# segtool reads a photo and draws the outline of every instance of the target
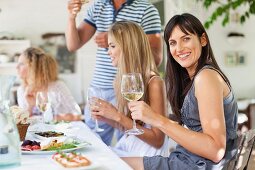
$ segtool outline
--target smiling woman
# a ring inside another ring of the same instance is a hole
[[[137,119],[158,128],[178,143],[176,150],[172,152],[168,157],[163,157],[159,156],[138,158],[124,158],[135,170],[143,166],[145,170],[168,169],[174,170],[185,169],[222,169],[228,161],[234,157],[237,151],[236,141],[237,139],[237,105],[232,88],[229,81],[218,66],[213,54],[208,36],[202,24],[195,16],[186,13],[181,15],[176,15],[170,19],[165,29],[164,37],[167,48],[168,59],[166,70],[166,81],[167,97],[173,112],[177,116],[178,123],[156,114],[156,112],[148,106],[139,105],[139,102],[129,104],[136,109],[131,109],[133,119]]]
[[[196,35],[192,34],[188,34],[188,32],[183,32],[181,28],[177,25],[173,30],[172,35],[169,39],[169,43],[170,51],[174,59],[183,67],[187,69],[189,76],[193,76],[194,75],[194,71],[197,66],[197,61],[201,54],[202,48],[204,46],[207,44],[207,40],[205,34],[203,34],[199,39]]]

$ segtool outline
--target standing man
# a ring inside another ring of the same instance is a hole
[[[141,26],[147,35],[150,42],[156,65],[159,66],[162,60],[162,41],[160,33],[161,31],[161,24],[159,14],[156,8],[145,0],[94,0],[93,4],[88,9],[83,22],[82,21],[78,27],[76,25],[75,19],[82,6],[81,0],[69,0],[68,5],[69,16],[68,19],[68,24],[66,32],[67,47],[69,51],[74,51],[80,48],[85,44],[95,35],[94,40],[98,47],[96,57],[96,64],[93,78],[90,86],[98,87],[102,89],[104,99],[114,104],[115,102],[115,98],[113,86],[113,82],[116,72],[116,68],[112,66],[111,59],[108,54],[108,34],[107,32],[110,26],[116,21],[126,20],[135,22]],[[105,123],[100,122],[99,126],[105,130],[102,132],[98,133],[106,144],[110,146],[114,131],[113,127]],[[89,110],[85,109],[86,124],[92,129],[95,125],[94,121],[90,118]],[[131,41],[126,43],[132,43]]]

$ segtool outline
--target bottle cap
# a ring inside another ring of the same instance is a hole
[[[8,152],[8,145],[4,145],[0,146],[0,154],[7,154]]]

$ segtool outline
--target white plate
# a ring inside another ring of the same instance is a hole
[[[38,150],[30,151],[25,151],[21,150],[21,153],[24,154],[38,155],[45,154],[53,154],[57,152],[57,150],[47,151]],[[63,152],[69,152],[84,148],[92,144],[85,142],[83,143],[82,143],[76,146],[78,147],[74,148],[60,150]]]
[[[50,158],[53,162],[63,169],[78,170],[87,170],[94,169],[100,167],[100,164],[96,161],[92,161],[88,158],[91,162],[92,163],[88,166],[86,166],[71,168],[67,168],[61,165],[61,164],[54,160],[55,159]]]

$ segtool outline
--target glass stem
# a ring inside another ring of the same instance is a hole
[[[133,120],[133,129],[137,129],[136,124],[136,122],[134,118]]]
[[[98,124],[98,120],[96,118],[95,121],[95,129],[98,129],[99,128]]]

